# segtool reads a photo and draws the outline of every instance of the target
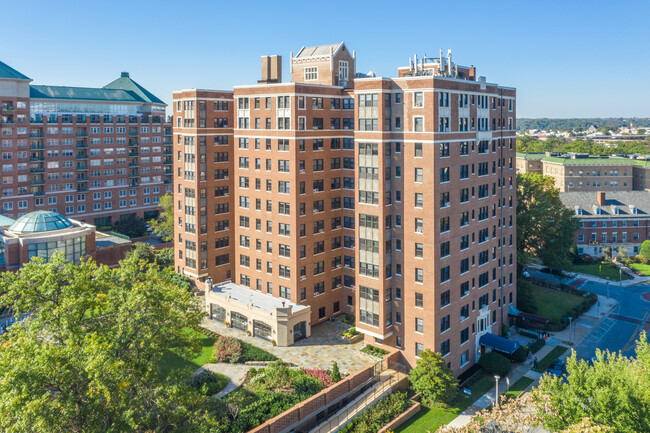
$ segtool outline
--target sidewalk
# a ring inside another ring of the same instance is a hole
[[[650,282],[650,276],[634,276],[633,278],[621,281],[620,283],[616,280],[609,280],[598,277],[588,274],[578,273],[574,273],[575,277],[570,280],[569,284],[574,281],[578,279],[582,279],[602,284],[606,284],[608,283],[613,286],[619,286],[625,287],[638,284]]]
[[[618,305],[616,299],[598,296],[599,301],[586,312],[572,323],[571,330],[568,326],[564,331],[551,333],[544,346],[534,355],[539,361],[543,358],[557,346],[561,344],[569,347],[574,346],[585,338],[600,321]],[[474,415],[484,409],[494,404],[496,400],[496,387],[494,387],[481,397],[471,406],[447,425],[450,427],[461,428],[468,424]],[[525,376],[535,380],[528,386],[527,390],[537,385],[542,374],[532,370],[529,362],[524,362],[511,371],[506,378],[502,378],[499,382],[499,394],[502,395],[507,389],[508,380],[511,385],[521,378]],[[558,358],[565,359],[572,353],[568,350]]]
[[[494,404],[496,400],[496,387],[494,387],[481,397],[473,404],[447,425],[448,427],[461,428],[468,424],[474,415],[484,409]],[[502,378],[499,382],[499,394],[502,395],[507,389],[508,380],[511,385],[521,378],[525,376],[535,380],[529,387],[535,385],[541,376],[541,374],[532,370],[530,365],[527,361],[519,365],[508,374],[507,378]],[[534,355],[540,360],[545,356],[555,347],[560,343],[560,339],[549,338],[546,345]],[[571,352],[567,351],[560,358],[566,357]]]

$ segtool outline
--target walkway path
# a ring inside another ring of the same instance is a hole
[[[221,335],[234,337],[270,352],[286,362],[301,367],[331,369],[334,361],[336,361],[342,373],[352,373],[370,364],[375,363],[379,360],[359,351],[363,347],[363,343],[348,344],[340,338],[339,333],[345,329],[335,322],[327,322],[311,327],[311,337],[302,340],[290,347],[278,347],[273,345],[268,341],[248,335],[241,331],[227,327],[220,322],[207,319],[203,323],[204,327]]]
[[[230,393],[242,385],[246,377],[248,370],[254,367],[242,364],[220,363],[208,363],[199,368],[195,374],[197,374],[204,370],[208,370],[216,373],[220,373],[226,376],[229,380],[229,381],[225,388],[216,395],[218,399]]]
[[[547,339],[546,345],[533,355],[540,360],[559,344],[572,345],[576,342],[586,341],[594,335],[600,328],[610,326],[607,322],[612,320],[606,317],[617,305],[617,300],[603,296],[598,296],[598,302],[580,317],[572,323],[571,329],[567,328],[561,332],[551,333],[551,337]],[[496,400],[496,386],[489,391],[447,425],[451,427],[461,428],[468,424],[474,415],[484,409],[494,404]],[[507,390],[508,380],[510,385],[525,376],[534,380],[527,389],[537,385],[542,374],[532,370],[530,364],[527,362],[519,365],[510,372],[506,378],[502,378],[499,382],[500,395]],[[571,350],[567,350],[559,359],[565,359],[571,354]]]

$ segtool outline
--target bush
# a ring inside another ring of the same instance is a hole
[[[517,363],[521,363],[525,361],[527,357],[528,353],[528,349],[524,346],[520,346],[510,357],[511,361]]]
[[[583,254],[579,256],[579,262],[582,263],[587,264],[594,263],[596,259],[588,254]]]
[[[312,369],[306,368],[301,368],[301,371],[305,373],[305,374],[318,380],[321,386],[324,388],[331,386],[334,382],[328,372],[322,369],[316,368]]]
[[[202,394],[208,396],[216,394],[224,388],[228,384],[228,379],[224,374],[216,373],[206,370],[204,370],[199,373],[190,377],[188,381],[188,385],[200,389]]]
[[[511,366],[510,360],[504,356],[496,352],[492,351],[485,354],[481,356],[479,360],[479,364],[481,367],[487,374],[492,375],[496,374],[502,377],[506,376],[510,370]]]
[[[389,351],[380,348],[369,344],[367,344],[362,350],[361,348],[361,352],[380,358],[389,353]]]
[[[245,342],[241,341],[240,342],[242,349],[240,362],[257,361],[277,361],[278,359],[276,356],[270,353],[263,349],[257,347]]]
[[[545,340],[542,339],[538,339],[528,345],[528,350],[529,348],[530,352],[535,353],[539,351],[545,344]]]
[[[333,382],[337,382],[341,380],[341,376],[340,371],[338,365],[336,361],[334,361],[332,370],[330,374],[330,378],[331,378]]]
[[[539,339],[539,338],[538,334],[534,334],[534,333],[523,330],[521,330],[520,329],[519,334],[526,337],[535,339],[535,340]]]
[[[639,255],[643,257],[647,260],[650,260],[650,240],[644,240],[640,247],[639,254]]]
[[[637,255],[636,257],[635,255],[635,260],[639,263],[644,264],[648,264],[650,261],[650,259],[647,258],[641,255]]]
[[[215,358],[216,362],[224,362],[237,363],[240,359],[242,355],[242,348],[241,343],[237,338],[223,336],[219,336],[215,343]]]

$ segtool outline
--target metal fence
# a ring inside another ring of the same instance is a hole
[[[408,372],[408,368],[396,362],[389,362],[385,369],[383,360],[375,364],[372,378],[365,382],[359,389],[336,404],[332,405],[319,413],[309,422],[296,429],[297,432],[322,433],[331,433],[339,431],[380,399],[391,393],[392,388],[400,382]]]

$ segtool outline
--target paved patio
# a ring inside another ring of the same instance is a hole
[[[346,343],[339,335],[345,328],[337,322],[325,322],[311,328],[311,336],[298,342],[292,346],[286,347],[278,347],[265,340],[247,335],[241,331],[227,327],[220,322],[207,319],[203,322],[204,327],[221,335],[234,337],[268,351],[284,361],[300,367],[331,369],[333,362],[336,361],[342,373],[352,373],[370,364],[377,362],[379,360],[360,352],[364,345],[360,342],[353,344]]]

